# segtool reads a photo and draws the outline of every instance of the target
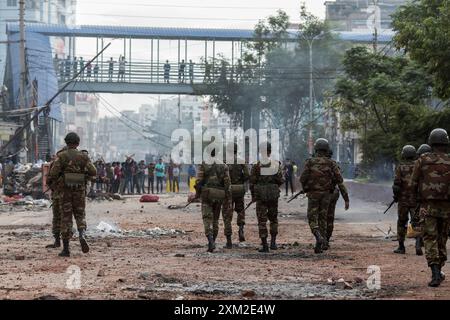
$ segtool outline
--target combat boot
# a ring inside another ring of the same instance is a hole
[[[208,240],[208,248],[207,252],[213,252],[215,248],[214,237],[211,235],[209,235],[207,236]]]
[[[64,257],[70,257],[69,242],[69,240],[63,239],[63,249],[61,253],[59,253],[59,256]]]
[[[267,237],[263,237],[265,238],[261,238],[261,242],[262,246],[258,251],[262,253],[266,253],[269,252],[269,249],[267,241]]]
[[[54,235],[55,240],[53,244],[50,244],[45,247],[46,248],[59,248],[61,245],[60,235],[58,234],[59,235]]]
[[[428,286],[433,287],[438,287],[442,281],[441,278],[439,266],[435,264],[434,264],[430,266],[432,273],[432,279],[428,284]]]
[[[226,238],[227,239],[225,247],[227,249],[232,249],[232,242],[231,235],[227,235]]]
[[[441,282],[445,280],[445,273],[441,271],[442,266],[439,266],[439,270]]]
[[[329,249],[329,241],[325,239],[324,238],[324,242],[322,246],[322,250],[325,251]]]
[[[239,231],[238,233],[239,237],[239,241],[241,242],[245,242],[246,240],[245,241],[244,230],[244,226],[242,225],[240,226],[239,227]]]
[[[422,238],[418,237],[416,239],[415,247],[416,251],[416,255],[421,256],[423,255],[421,239]]]
[[[393,253],[401,254],[405,254],[405,250],[404,241],[399,241],[399,247],[393,251],[395,252]]]
[[[271,235],[271,240],[270,249],[273,250],[277,250],[278,248],[276,242],[276,235]]]
[[[322,247],[324,243],[324,240],[319,231],[320,230],[315,229],[313,232],[314,237],[315,235],[316,242],[314,250],[315,254],[322,253]]]
[[[85,238],[85,232],[84,230],[80,230],[79,233],[79,239],[83,254],[84,253],[88,253],[89,251],[89,247],[87,242]]]

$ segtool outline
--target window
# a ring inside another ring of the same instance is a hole
[[[17,0],[7,0],[7,6],[10,7],[16,7],[17,5]]]

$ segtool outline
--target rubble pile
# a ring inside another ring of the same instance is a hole
[[[18,164],[14,166],[8,164],[5,168],[4,194],[8,196],[18,195],[20,194],[26,196],[31,195],[35,199],[39,199],[44,198],[44,193],[42,181],[42,162],[39,162],[33,165],[31,164]]]
[[[88,192],[87,197],[88,199],[93,200],[102,201],[106,200],[108,201],[119,200],[123,200],[123,198],[120,194],[116,193],[112,193],[100,192],[96,191],[93,189],[92,189]]]

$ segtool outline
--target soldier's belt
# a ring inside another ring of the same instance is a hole
[[[74,187],[80,187],[85,185],[85,178],[86,178],[84,173],[64,173],[64,182],[65,186],[73,188]]]
[[[232,196],[233,198],[237,198],[244,197],[245,193],[245,186],[242,184],[235,184],[231,185],[231,190]]]

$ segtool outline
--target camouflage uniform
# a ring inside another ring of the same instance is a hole
[[[340,193],[341,194],[344,200],[348,202],[349,200],[349,196],[346,188],[344,184],[342,183],[339,184],[333,188],[333,192],[330,197],[330,200],[327,214],[326,225],[327,225],[326,230],[326,235],[327,241],[329,241],[332,235],[334,229],[335,211],[337,202],[339,198]]]
[[[66,186],[64,182],[64,174],[71,173],[81,173],[93,178],[96,174],[96,170],[88,157],[76,149],[69,149],[69,150],[61,152],[51,169],[49,174],[52,179],[61,181],[59,188],[61,191],[61,206],[62,210],[61,225],[61,232],[63,240],[69,240],[72,236],[72,229],[73,223],[72,216],[75,218],[78,231],[83,231],[87,228],[85,216],[85,183],[72,187]]]
[[[413,191],[411,188],[410,182],[415,163],[413,160],[405,160],[396,167],[393,187],[394,193],[394,197],[398,202],[397,238],[399,242],[403,242],[406,236],[408,219],[410,215],[412,225],[416,226],[418,222],[417,216],[415,213],[417,203],[413,195]]]
[[[273,241],[278,233],[278,199],[280,195],[279,187],[284,183],[283,176],[280,163],[278,162],[277,172],[272,175],[265,175],[261,174],[261,169],[270,167],[271,163],[262,164],[258,161],[252,168],[250,175],[250,187],[252,195],[252,199],[256,202],[256,211],[258,222],[259,235],[262,240],[263,238],[263,245],[268,236],[267,223],[268,219],[270,222],[270,234]]]
[[[57,187],[60,181],[52,180],[49,175],[47,179],[47,184],[51,190],[52,208],[52,215],[53,213],[52,222],[52,233],[55,237],[59,237],[61,233],[61,190]],[[50,172],[53,166],[54,162],[53,160],[50,164],[49,170]]]
[[[315,156],[306,161],[304,170],[301,175],[300,179],[303,189],[306,193],[308,198],[308,207],[307,212],[308,222],[312,232],[320,242],[324,240],[323,237],[327,235],[327,216],[329,211],[331,199],[336,185],[343,187],[343,179],[338,166],[334,160],[328,158],[326,151],[317,151]],[[316,252],[321,252],[321,248],[316,248]],[[340,191],[346,194],[345,187]]]
[[[201,190],[202,210],[202,217],[204,225],[205,234],[208,238],[213,235],[214,241],[217,236],[219,228],[219,222],[220,212],[224,199],[220,200],[215,200],[211,198],[210,188],[226,191],[224,196],[229,197],[230,189],[230,179],[228,167],[223,164],[216,164],[208,165],[204,163],[199,168],[197,176],[197,186],[200,186]]]
[[[450,158],[446,153],[433,151],[420,156],[414,166],[411,179],[411,185],[414,199],[420,198],[420,220],[423,221],[424,240],[427,263],[430,267],[436,265],[440,268],[444,265],[447,258],[447,252],[446,245],[448,234],[450,211],[449,193],[450,185]]]
[[[233,196],[225,200],[223,205],[222,212],[224,224],[224,232],[225,236],[232,236],[232,228],[231,223],[232,221],[233,211],[237,211],[237,225],[240,227],[245,225],[245,210],[244,212],[245,205],[244,203],[245,187],[244,185],[249,178],[249,172],[248,167],[244,164],[232,164],[228,165],[231,184],[233,190],[233,185],[243,189],[244,191],[243,195]]]

